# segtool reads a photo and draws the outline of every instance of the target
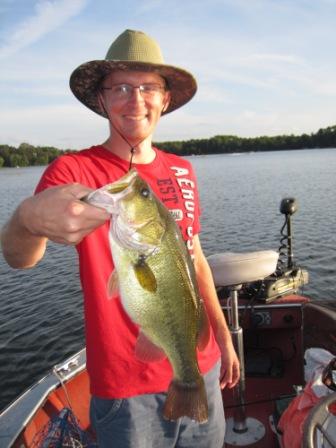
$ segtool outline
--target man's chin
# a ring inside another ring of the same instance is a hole
[[[133,129],[127,129],[124,135],[127,139],[129,141],[135,144],[148,138],[151,134],[152,130],[147,127],[149,126],[135,126],[131,128]]]

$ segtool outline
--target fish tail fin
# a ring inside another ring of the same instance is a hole
[[[175,380],[170,383],[165,404],[164,403],[163,414],[164,418],[168,420],[176,420],[181,417],[186,416],[200,423],[205,423],[208,419],[208,408],[206,392],[203,377],[200,376],[196,382],[192,383],[185,383]]]

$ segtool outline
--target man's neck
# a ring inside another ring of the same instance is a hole
[[[155,158],[156,154],[152,146],[151,138],[148,138],[141,142],[129,142],[129,144],[118,135],[114,135],[109,137],[103,144],[105,148],[122,159],[129,162],[131,158],[131,149],[134,148],[133,163],[146,164],[151,163]]]

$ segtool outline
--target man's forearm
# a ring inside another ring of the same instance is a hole
[[[47,238],[41,236],[37,236],[28,231],[22,223],[21,214],[23,205],[21,204],[16,210],[10,219],[5,225],[1,231],[1,245],[4,258],[11,267],[16,268],[30,268],[36,265],[39,260],[43,257],[46,248]]]
[[[216,289],[213,280],[211,270],[202,250],[198,236],[194,236],[195,258],[195,265],[197,278],[201,296],[203,297],[211,326],[214,332],[215,337],[221,353],[221,372],[220,383],[222,390],[226,387],[233,388],[237,383],[240,375],[239,362],[232,341],[231,334],[228,327],[218,299]]]

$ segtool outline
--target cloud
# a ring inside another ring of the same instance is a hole
[[[94,144],[97,144],[105,140],[108,134],[107,120],[100,117],[82,106],[74,100],[72,104],[63,104],[20,108],[19,112],[16,108],[8,108],[5,110],[0,110],[0,120],[3,130],[0,137],[0,144],[10,144],[16,146],[23,142],[27,142],[36,145],[49,145],[57,147],[61,149],[87,147]]]
[[[2,127],[1,141],[16,145],[26,140],[34,144],[50,144],[61,148],[72,147],[85,147],[105,139],[108,131],[106,122],[76,102],[69,91],[68,78],[73,68],[85,61],[103,57],[112,37],[127,26],[142,29],[159,41],[167,63],[190,70],[198,81],[199,89],[195,99],[181,110],[161,120],[155,135],[155,141],[210,137],[219,134],[232,134],[248,136],[309,132],[333,124],[335,115],[336,82],[334,78],[335,62],[332,57],[334,30],[331,7],[336,1],[322,0],[316,3],[311,0],[285,1],[269,0],[210,0],[206,3],[195,0],[201,7],[195,9],[193,1],[188,0],[179,6],[177,1],[147,0],[140,2],[129,0],[121,4],[102,0],[99,7],[89,0],[31,0],[30,12],[23,22],[17,15],[15,26],[7,24],[1,35],[13,35],[8,41],[0,40],[0,55],[19,53],[8,60],[0,72],[0,94],[3,106],[0,111]],[[154,10],[158,20],[149,21]],[[29,51],[18,51],[30,44]],[[126,5],[134,7],[125,10]]]
[[[9,37],[2,47],[0,47],[0,59],[3,59],[15,53],[37,41],[46,34],[51,32],[68,21],[67,20],[81,12],[87,3],[87,0],[57,0],[39,0],[35,7],[35,14],[29,17],[20,23],[18,25],[17,29],[11,32]]]
[[[283,63],[298,64],[302,63],[302,59],[292,54],[288,54],[268,53],[254,53],[256,54],[251,54],[246,57],[246,61],[254,63],[256,65],[261,63],[259,62],[274,62]]]
[[[2,86],[0,83],[0,94],[3,95],[7,94],[10,88],[14,94],[22,98],[23,96],[28,97],[33,97],[35,98],[40,96],[46,98],[50,99],[50,97],[55,97],[68,98],[69,94],[68,90],[62,85],[56,86],[51,83],[42,86],[36,85],[16,85],[12,87],[6,86]]]
[[[137,6],[137,13],[140,14],[144,14],[163,7],[164,6],[164,2],[161,0],[147,0],[145,1],[139,2],[139,4]]]

